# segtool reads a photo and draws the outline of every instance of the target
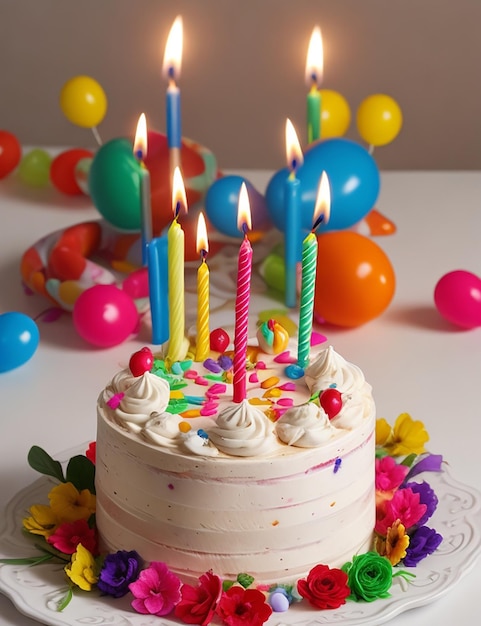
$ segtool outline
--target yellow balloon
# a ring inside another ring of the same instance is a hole
[[[359,106],[357,113],[357,127],[361,136],[369,145],[376,146],[386,145],[395,139],[401,129],[403,120],[401,108],[395,100],[390,96],[383,94],[373,94],[364,99]]]
[[[325,89],[320,89],[321,99],[321,138],[341,137],[346,133],[351,121],[351,113],[349,105],[346,99],[337,91]]]
[[[64,114],[70,122],[80,127],[91,128],[98,126],[105,116],[107,108],[107,97],[101,85],[95,80],[88,76],[81,75],[72,78],[65,83],[61,91],[60,98],[60,106]]]

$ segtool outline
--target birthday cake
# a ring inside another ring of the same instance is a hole
[[[184,580],[195,580],[210,570],[223,579],[235,578],[240,572],[249,572],[258,584],[294,582],[319,562],[336,567],[371,548],[375,521],[375,408],[370,387],[360,369],[335,352],[331,346],[311,354],[310,363],[300,378],[292,380],[284,372],[295,359],[292,354],[295,347],[277,322],[270,320],[259,328],[257,341],[249,342],[247,366],[246,399],[233,403],[232,353],[212,353],[203,363],[184,361],[168,365],[146,348],[131,356],[130,365],[114,375],[98,398],[96,481],[97,504],[96,521],[103,551],[136,550],[146,562],[163,562]]]

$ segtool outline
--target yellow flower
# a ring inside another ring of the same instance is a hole
[[[403,412],[397,419],[394,426],[391,440],[386,443],[391,455],[398,456],[407,455],[412,453],[419,454],[426,452],[424,445],[429,439],[429,436],[422,421],[414,421],[409,414]]]
[[[71,482],[63,483],[53,488],[48,495],[50,502],[51,509],[61,522],[73,522],[82,519],[88,520],[93,513],[95,513],[96,498],[89,490],[85,489],[79,492]]]
[[[388,422],[383,418],[376,420],[376,427],[375,431],[376,437],[376,445],[384,446],[388,441],[392,433],[392,428]]]
[[[84,591],[90,591],[93,585],[97,584],[98,578],[95,560],[91,553],[80,544],[78,544],[76,552],[72,554],[71,561],[68,565],[65,566],[65,572],[72,582]]]
[[[409,545],[410,538],[405,532],[405,526],[397,519],[389,529],[388,529],[386,538],[376,537],[375,542],[375,550],[382,556],[387,557],[393,566],[397,565],[406,555],[406,550]]]
[[[29,508],[30,517],[24,518],[23,523],[23,527],[30,533],[44,536],[45,538],[51,535],[55,531],[59,524],[59,520],[49,505],[34,505]]]

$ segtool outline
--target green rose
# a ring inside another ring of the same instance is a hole
[[[354,556],[351,563],[347,563],[341,568],[348,576],[348,585],[351,591],[350,598],[357,601],[362,600],[371,602],[379,598],[386,598],[390,596],[389,591],[392,584],[392,566],[388,559],[375,552],[370,552],[360,555]]]

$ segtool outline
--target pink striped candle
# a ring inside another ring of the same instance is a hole
[[[244,238],[239,250],[238,261],[237,288],[235,306],[234,353],[233,368],[233,401],[240,404],[246,397],[246,368],[248,333],[248,321],[253,251],[247,233],[251,228],[251,220],[249,200],[245,183],[243,183],[239,194],[238,215],[238,227],[244,234]]]

